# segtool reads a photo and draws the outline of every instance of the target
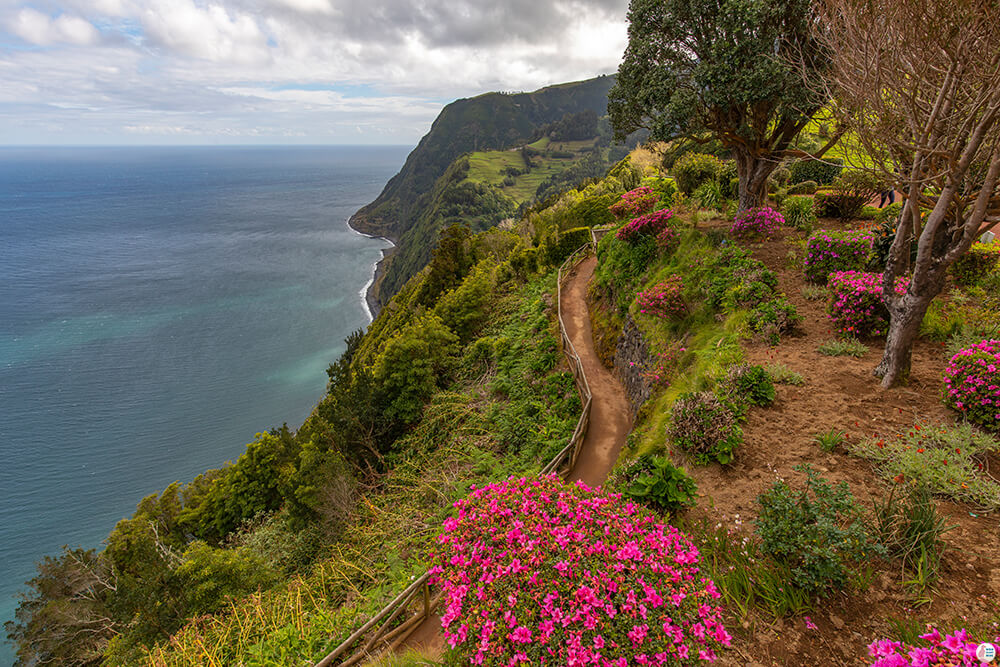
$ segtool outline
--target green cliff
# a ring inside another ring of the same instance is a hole
[[[456,160],[468,153],[518,148],[548,133],[594,141],[604,134],[603,144],[611,137],[605,123],[592,123],[592,128],[582,136],[571,120],[584,114],[600,117],[606,114],[607,93],[614,82],[614,76],[602,76],[595,79],[547,87],[531,93],[507,94],[495,92],[453,102],[445,107],[428,132],[408,157],[400,172],[389,181],[377,199],[357,212],[349,221],[352,227],[364,233],[387,237],[398,245],[381,266],[369,300],[377,310],[427,261],[439,231],[456,220],[463,219],[475,230],[485,229],[512,215],[524,200],[511,191],[499,197],[495,187],[502,184],[466,178]]]

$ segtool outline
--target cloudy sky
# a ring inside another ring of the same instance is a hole
[[[416,143],[447,101],[492,90],[523,90],[615,72],[626,44],[626,0],[0,0],[0,145],[15,144]]]

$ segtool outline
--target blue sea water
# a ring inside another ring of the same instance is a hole
[[[118,520],[130,514],[141,497],[237,457],[256,433],[283,424],[298,426],[324,392],[327,365],[342,353],[344,337],[369,321],[361,296],[387,241],[365,237],[347,228],[347,217],[374,197],[405,160],[406,147],[201,147],[197,148],[0,148],[0,564],[0,622],[14,617],[15,594],[34,573],[34,562],[64,545],[97,547]],[[5,643],[0,650],[0,665],[13,663],[13,651]]]

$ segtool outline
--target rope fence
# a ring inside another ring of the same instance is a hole
[[[431,618],[441,596],[440,592],[435,593],[430,582],[430,572],[425,572],[380,611],[321,660],[315,663],[314,667],[350,667],[383,652],[396,650],[426,619]],[[586,258],[599,239],[592,228],[592,240],[572,253],[559,268],[557,276],[557,314],[563,351],[575,380],[583,405],[581,415],[567,445],[547,464],[541,469],[540,474],[550,474],[557,471],[565,477],[575,464],[590,423],[592,395],[580,358],[566,331],[561,305],[561,293],[564,279]],[[416,601],[419,605],[403,622],[393,626]],[[349,650],[369,635],[367,640],[348,656]]]

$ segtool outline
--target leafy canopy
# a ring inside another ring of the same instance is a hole
[[[649,128],[653,139],[667,140],[683,136],[702,137],[708,132],[717,136],[725,147],[755,160],[780,159],[798,133],[825,101],[805,80],[821,73],[829,59],[811,36],[812,0],[631,0],[629,11],[629,41],[615,84],[609,94],[609,113],[618,137],[641,127]],[[791,58],[803,60],[805,76],[788,65]],[[750,177],[745,164],[739,177]]]

